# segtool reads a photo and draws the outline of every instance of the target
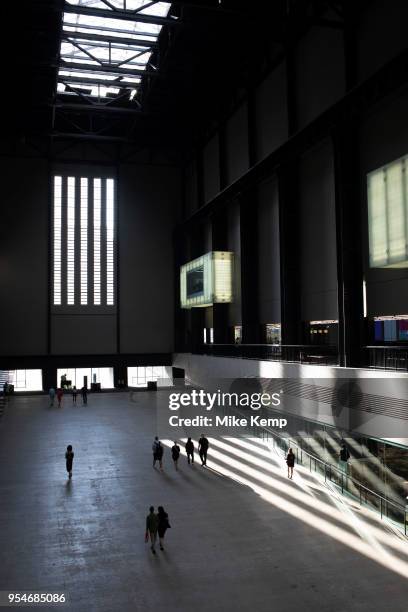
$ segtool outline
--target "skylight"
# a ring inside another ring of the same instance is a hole
[[[67,0],[64,7],[57,92],[66,94],[91,96],[101,98],[112,97],[127,90],[131,101],[135,97],[143,74],[148,67],[149,61],[156,46],[158,37],[168,15],[171,4],[167,2],[154,2],[146,0],[82,0]]]

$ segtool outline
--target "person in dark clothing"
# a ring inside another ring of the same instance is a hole
[[[295,456],[292,450],[292,448],[289,448],[288,455],[287,453],[286,461],[288,469],[288,478],[292,479],[293,477],[293,472],[295,461]]]
[[[190,437],[189,437],[185,445],[186,455],[187,453],[188,464],[190,464],[190,460],[191,458],[191,463],[194,464],[194,444]]]
[[[343,443],[340,450],[340,459],[345,462],[346,462],[349,460],[350,456],[350,454],[345,444],[346,443]]]
[[[339,461],[341,469],[347,474],[348,470],[348,462],[350,458],[350,454],[347,448],[345,443],[342,443],[341,448],[339,454]]]
[[[61,405],[63,397],[63,389],[58,387],[57,392],[58,407],[61,407]]]
[[[77,401],[77,390],[76,386],[73,386],[72,391],[72,400],[75,405]]]
[[[159,461],[159,465],[161,470],[163,470],[163,466],[162,462],[164,451],[164,449],[160,441],[157,441],[157,445],[155,447],[153,451],[153,467],[155,468],[156,461]]]
[[[198,449],[200,457],[202,464],[202,466],[206,466],[207,460],[207,454],[209,446],[209,442],[207,438],[202,434],[199,440],[198,447]]]
[[[66,469],[68,473],[70,480],[72,477],[72,469],[73,465],[74,453],[72,449],[72,445],[68,445],[67,448],[65,455],[66,461]]]
[[[158,510],[158,529],[157,529],[159,537],[160,550],[164,550],[163,545],[163,540],[167,529],[171,527],[169,523],[168,516],[163,507],[159,505]]]
[[[171,450],[172,454],[172,458],[175,466],[175,469],[178,470],[178,462],[180,454],[180,447],[178,446],[176,441],[175,440],[174,445]]]
[[[156,554],[155,547],[156,540],[158,527],[158,515],[154,513],[154,508],[152,505],[149,509],[149,514],[146,518],[146,522],[145,541],[148,542],[150,536],[152,554]]]
[[[88,404],[87,403],[87,389],[84,385],[81,390],[82,400],[84,405]]]

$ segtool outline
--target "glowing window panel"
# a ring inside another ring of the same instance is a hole
[[[106,283],[107,305],[114,305],[114,183],[113,179],[107,179],[106,184]]]
[[[403,268],[408,267],[408,186],[406,177],[408,164],[408,158],[404,157],[388,164],[368,174],[367,179],[368,209],[369,241],[369,255],[370,267],[377,268]]]
[[[60,176],[54,176],[54,218],[53,227],[54,231],[53,256],[53,301],[54,305],[61,305],[61,290],[62,252],[61,254],[62,246],[62,177]]]
[[[75,301],[75,177],[68,177],[67,182],[67,305],[74,305]]]
[[[97,178],[94,181],[93,222],[93,301],[94,305],[101,305],[101,179]]]
[[[81,216],[80,223],[80,293],[81,305],[87,305],[88,301],[88,178],[81,178],[80,211]]]

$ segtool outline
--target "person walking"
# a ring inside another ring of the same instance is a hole
[[[288,478],[292,479],[293,477],[293,472],[295,461],[295,456],[291,448],[290,447],[287,455],[286,460],[288,471]]]
[[[88,404],[87,403],[87,389],[84,385],[81,389],[82,400],[84,405]]]
[[[159,519],[157,514],[155,514],[153,505],[149,509],[149,513],[146,518],[146,522],[145,539],[146,543],[148,542],[150,536],[151,547],[152,554],[156,554],[155,547],[156,540],[157,536],[158,526]]]
[[[72,469],[73,465],[74,453],[72,449],[72,445],[68,445],[67,448],[65,455],[66,461],[66,469],[68,473],[70,480],[72,477]]]
[[[169,523],[168,516],[163,507],[159,505],[158,510],[158,527],[157,532],[158,530],[159,540],[160,550],[164,550],[163,543],[164,537],[167,529],[171,527]]]
[[[72,391],[72,398],[73,404],[75,404],[76,406],[77,400],[77,390],[76,386],[73,386]]]
[[[55,394],[56,393],[54,388],[52,386],[49,390],[50,405],[52,408],[54,404]]]
[[[194,444],[191,438],[192,437],[189,437],[185,445],[186,455],[187,453],[188,464],[190,464],[190,460],[191,460],[191,464],[194,464]]]
[[[153,467],[155,468],[156,461],[159,461],[159,464],[160,470],[163,470],[163,459],[164,449],[160,441],[158,441],[156,446],[153,452]]]
[[[58,388],[57,391],[58,408],[59,407],[61,407],[61,405],[63,397],[63,392],[62,388]]]
[[[159,444],[159,440],[158,436],[155,436],[152,446],[153,456],[153,467],[155,467],[155,463],[157,460],[157,451]]]
[[[350,458],[350,454],[347,447],[345,443],[343,442],[341,446],[339,454],[340,466],[343,472],[346,474],[348,473],[348,462]]]
[[[175,440],[174,445],[171,450],[172,454],[172,458],[175,466],[175,469],[178,470],[178,462],[180,454],[180,447],[178,446],[176,441]]]
[[[202,464],[202,466],[206,466],[207,460],[207,454],[209,446],[209,442],[207,438],[202,434],[199,440],[198,447],[198,449],[200,457]]]

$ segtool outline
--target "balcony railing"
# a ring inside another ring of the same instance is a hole
[[[388,370],[396,370],[408,372],[408,346],[382,346],[377,345],[373,346],[369,346],[365,347],[367,355],[367,362],[370,368],[374,368]]]
[[[342,469],[335,465],[320,458],[314,454],[306,451],[299,443],[298,439],[282,434],[268,427],[248,426],[246,431],[253,436],[261,438],[265,442],[272,442],[274,448],[284,459],[290,447],[294,451],[297,465],[300,465],[324,479],[325,484],[332,483],[341,494],[349,497],[359,502],[360,506],[365,506],[378,512],[381,519],[388,519],[407,536],[408,529],[408,505],[389,498],[367,487],[349,474],[349,464]],[[223,406],[221,410],[224,415],[248,416],[243,411],[231,406]]]
[[[202,345],[198,351],[201,354],[224,357],[228,357],[274,361],[283,361],[309,364],[328,365],[338,365],[338,350],[336,346],[332,345],[291,345],[269,344],[213,344],[208,343]]]

